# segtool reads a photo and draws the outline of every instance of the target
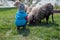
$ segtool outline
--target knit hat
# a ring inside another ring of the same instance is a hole
[[[24,4],[22,3],[20,3],[19,8],[19,10],[24,10],[25,8]]]

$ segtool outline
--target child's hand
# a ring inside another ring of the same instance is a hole
[[[26,20],[28,20],[28,16],[26,16]]]

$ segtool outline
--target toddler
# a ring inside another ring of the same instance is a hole
[[[22,27],[25,29],[27,24],[27,19],[28,21],[27,17],[27,13],[25,12],[25,8],[24,4],[20,2],[16,2],[15,5],[16,6],[18,7],[18,11],[16,13],[16,18],[15,23],[17,27],[18,32],[19,31],[21,26]]]

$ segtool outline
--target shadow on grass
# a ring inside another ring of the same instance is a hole
[[[41,26],[51,27],[54,26],[58,27],[60,25],[58,24],[54,22],[55,23],[49,22],[47,25],[46,22],[40,22],[42,23],[33,24],[29,24],[27,25],[32,27],[33,25],[34,27],[38,26],[42,27]]]
[[[29,28],[24,29],[22,28],[19,32],[20,35],[27,36],[31,33],[30,32]]]

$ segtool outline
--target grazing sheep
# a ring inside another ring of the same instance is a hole
[[[50,3],[48,3],[42,6],[39,6],[38,8],[38,6],[33,8],[31,12],[29,13],[28,17],[28,21],[29,23],[33,23],[33,21],[37,22],[38,21],[44,19],[45,17],[48,24],[49,16],[52,15],[52,20],[54,23],[53,16],[53,5]]]
[[[34,18],[33,16],[37,13],[38,13],[39,7],[41,6],[36,7],[36,6],[32,8],[31,11],[30,13],[29,11],[28,18],[28,22],[31,23],[33,22]]]

